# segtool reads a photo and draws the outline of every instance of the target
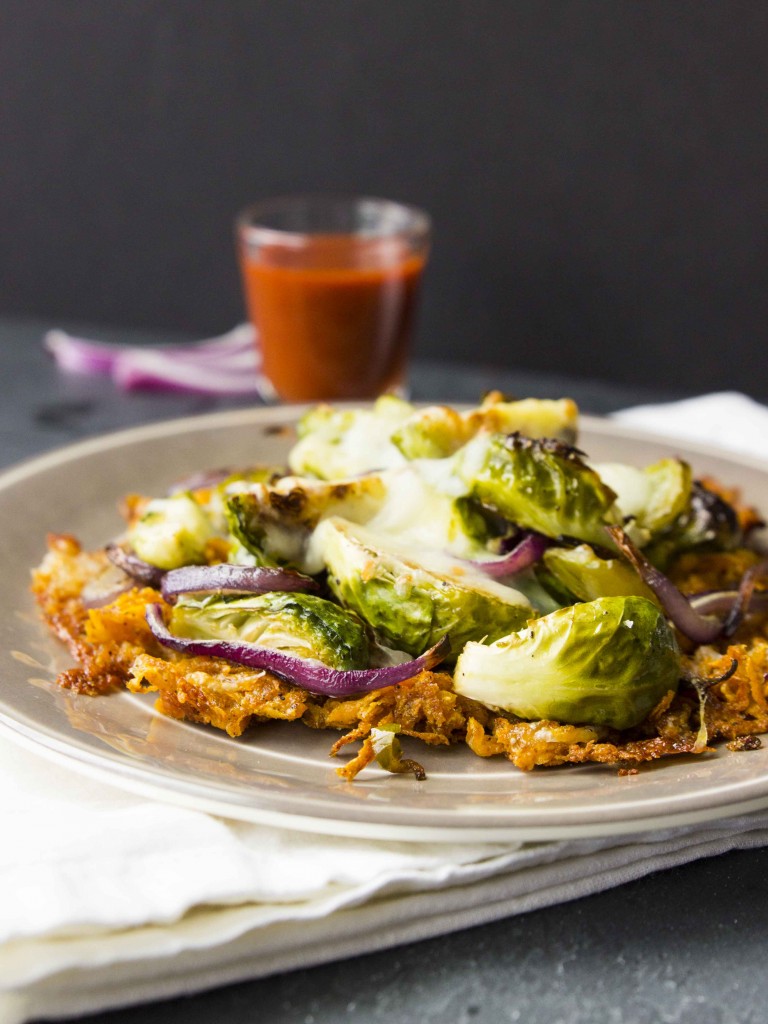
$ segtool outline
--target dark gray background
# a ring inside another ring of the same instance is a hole
[[[435,217],[435,241],[417,353],[687,390],[735,387],[768,399],[763,355],[768,317],[766,87],[768,83],[768,6],[755,2],[668,0],[176,0],[2,0],[0,27],[0,312],[206,335],[227,329],[242,317],[230,222],[240,206],[271,193],[345,189],[423,204]]]

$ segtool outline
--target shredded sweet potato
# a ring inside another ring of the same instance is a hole
[[[45,560],[33,575],[33,590],[47,625],[66,643],[79,666],[60,674],[60,685],[92,696],[119,687],[157,694],[157,708],[166,715],[217,727],[235,738],[257,722],[272,719],[299,721],[314,729],[334,729],[344,733],[329,750],[333,757],[357,741],[362,746],[337,772],[351,781],[375,756],[369,736],[372,728],[390,724],[400,725],[400,733],[430,745],[466,744],[478,757],[504,756],[520,769],[591,762],[615,765],[627,772],[627,766],[674,755],[699,753],[708,748],[700,743],[700,700],[695,690],[683,688],[666,696],[638,728],[622,733],[592,726],[576,726],[547,721],[531,722],[493,711],[454,692],[450,674],[426,671],[405,682],[353,698],[337,699],[314,695],[268,672],[249,669],[218,658],[194,657],[173,653],[159,645],[144,622],[145,605],[163,600],[154,589],[133,587],[101,606],[88,608],[83,598],[88,586],[108,569],[104,552],[86,552],[72,536],[52,535]],[[687,659],[686,668],[705,680],[724,676],[735,659],[737,670],[727,679],[710,687],[703,705],[708,742],[725,738],[733,749],[752,750],[757,742],[749,738],[768,731],[768,616],[748,620],[731,643],[698,649]],[[686,556],[674,567],[678,583],[698,590],[731,585],[756,557],[749,551],[729,554]]]

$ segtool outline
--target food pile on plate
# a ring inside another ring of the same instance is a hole
[[[59,676],[61,686],[96,696],[118,688],[157,693],[157,708],[167,715],[224,729],[234,738],[264,720],[281,719],[342,732],[330,753],[358,744],[338,772],[349,780],[375,759],[386,770],[425,775],[417,759],[403,757],[401,737],[433,745],[465,743],[479,756],[505,755],[518,769],[599,761],[632,772],[637,764],[676,754],[703,754],[719,738],[736,750],[759,746],[758,734],[768,731],[768,564],[757,543],[761,517],[715,480],[695,480],[689,464],[673,456],[646,467],[593,462],[576,447],[578,410],[570,399],[508,401],[495,392],[468,413],[441,406],[420,409],[391,396],[362,409],[321,406],[303,416],[287,465],[206,470],[159,496],[131,495],[124,500],[125,531],[101,550],[87,551],[69,534],[53,535],[32,585],[50,629],[68,644],[77,666]]]

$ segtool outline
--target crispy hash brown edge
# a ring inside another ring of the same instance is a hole
[[[684,659],[684,668],[704,679],[719,679],[736,662],[736,670],[725,680],[698,692],[688,687],[667,695],[638,727],[621,733],[601,727],[568,725],[550,721],[523,721],[510,714],[496,712],[453,692],[450,674],[425,671],[404,682],[355,697],[339,699],[315,695],[267,671],[246,668],[219,658],[182,655],[165,649],[154,638],[144,618],[147,603],[164,603],[157,590],[134,586],[119,593],[107,603],[93,608],[83,595],[110,570],[104,551],[88,552],[70,535],[49,535],[46,558],[33,573],[32,589],[49,630],[68,646],[76,666],[59,674],[58,684],[73,691],[94,696],[124,687],[134,692],[155,692],[157,710],[170,717],[214,726],[237,738],[247,729],[267,720],[299,721],[312,729],[334,729],[344,733],[329,750],[332,757],[354,742],[361,743],[355,755],[336,771],[350,781],[375,758],[370,730],[387,725],[399,725],[399,733],[433,746],[466,743],[478,757],[503,755],[519,769],[590,762],[614,765],[623,773],[636,771],[635,765],[675,755],[704,753],[712,740],[725,739],[731,749],[748,750],[760,745],[758,735],[768,731],[768,616],[748,619],[730,643],[691,651]],[[688,577],[699,586],[740,575],[744,554],[689,559],[676,580],[682,586]]]

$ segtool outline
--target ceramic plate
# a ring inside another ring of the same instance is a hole
[[[56,673],[71,664],[68,654],[42,628],[28,591],[29,571],[42,558],[46,531],[75,533],[88,547],[102,544],[122,528],[116,504],[126,492],[162,493],[170,483],[199,468],[282,461],[291,442],[295,408],[236,411],[157,424],[84,442],[15,467],[0,476],[0,543],[4,584],[0,592],[0,724],[4,732],[39,752],[116,785],[153,797],[235,818],[336,835],[430,841],[540,839],[617,834],[707,820],[768,806],[768,747],[738,754],[725,750],[699,758],[674,759],[643,767],[637,775],[619,776],[614,767],[586,765],[522,773],[501,758],[479,759],[465,747],[434,749],[415,744],[408,750],[427,768],[427,782],[386,774],[374,765],[350,784],[340,780],[327,753],[336,735],[284,722],[255,727],[237,741],[212,728],[167,719],[155,713],[151,697],[122,693],[96,698],[74,695],[55,686]],[[579,445],[595,460],[646,464],[670,452],[687,458],[697,471],[740,486],[748,500],[768,510],[768,464],[723,455],[585,417]]]

